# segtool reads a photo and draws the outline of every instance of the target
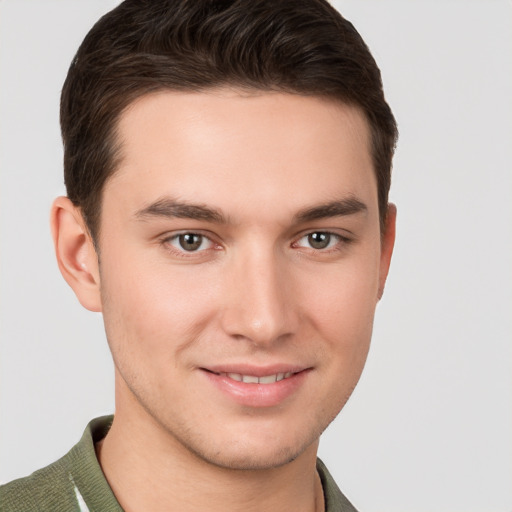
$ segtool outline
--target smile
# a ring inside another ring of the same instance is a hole
[[[245,383],[260,384],[271,384],[282,380],[290,377],[295,374],[293,372],[279,373],[263,376],[245,375],[237,373],[230,373],[224,372],[217,375],[225,376],[232,380]]]
[[[282,404],[298,392],[308,381],[313,368],[280,364],[265,368],[241,364],[212,368],[202,368],[202,375],[206,377],[209,383],[231,402],[246,407],[259,408],[272,407]]]

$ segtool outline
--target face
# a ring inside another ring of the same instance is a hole
[[[163,92],[141,98],[124,113],[118,125],[123,157],[118,172],[105,184],[99,244],[101,303],[108,338],[116,366],[117,412],[156,424],[169,440],[204,460],[227,468],[269,468],[291,461],[312,446],[347,401],[361,373],[369,346],[375,307],[386,276],[390,250],[384,249],[380,238],[376,183],[369,151],[369,131],[359,110],[318,98],[276,93],[243,94],[236,91],[218,90],[202,93]]]

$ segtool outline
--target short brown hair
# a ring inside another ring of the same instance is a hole
[[[222,85],[325,97],[356,106],[364,112],[371,130],[371,150],[377,181],[381,228],[386,217],[392,160],[397,137],[397,129],[394,117],[384,97],[380,72],[368,48],[354,27],[324,0],[126,0],[96,23],[85,38],[71,64],[61,95],[61,126],[64,145],[64,173],[68,196],[75,205],[80,207],[93,238],[98,235],[102,193],[105,182],[115,172],[119,162],[116,129],[120,115],[129,104],[142,95],[167,89],[174,90],[199,91]]]

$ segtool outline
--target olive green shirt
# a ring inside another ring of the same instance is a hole
[[[18,479],[0,487],[0,512],[123,512],[102,472],[95,453],[94,444],[105,437],[112,423],[113,416],[106,416],[90,421],[81,439],[67,454],[57,461],[25,478]],[[322,462],[318,458],[317,467],[323,486],[326,512],[356,512],[356,510],[341,492]]]

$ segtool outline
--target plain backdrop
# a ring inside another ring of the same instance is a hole
[[[342,489],[362,512],[512,512],[512,235],[512,2],[503,0],[403,0],[342,0],[333,3],[361,32],[381,67],[387,96],[397,118],[401,135],[395,162],[391,198],[398,206],[398,238],[386,293],[378,308],[371,351],[360,385],[342,413],[324,435],[319,452]],[[100,315],[83,310],[58,272],[49,233],[48,213],[52,198],[64,192],[58,114],[59,91],[72,56],[93,22],[118,2],[103,0],[0,0],[0,189],[0,262],[0,482],[23,476],[61,456],[77,441],[90,418],[113,411],[113,370]]]

